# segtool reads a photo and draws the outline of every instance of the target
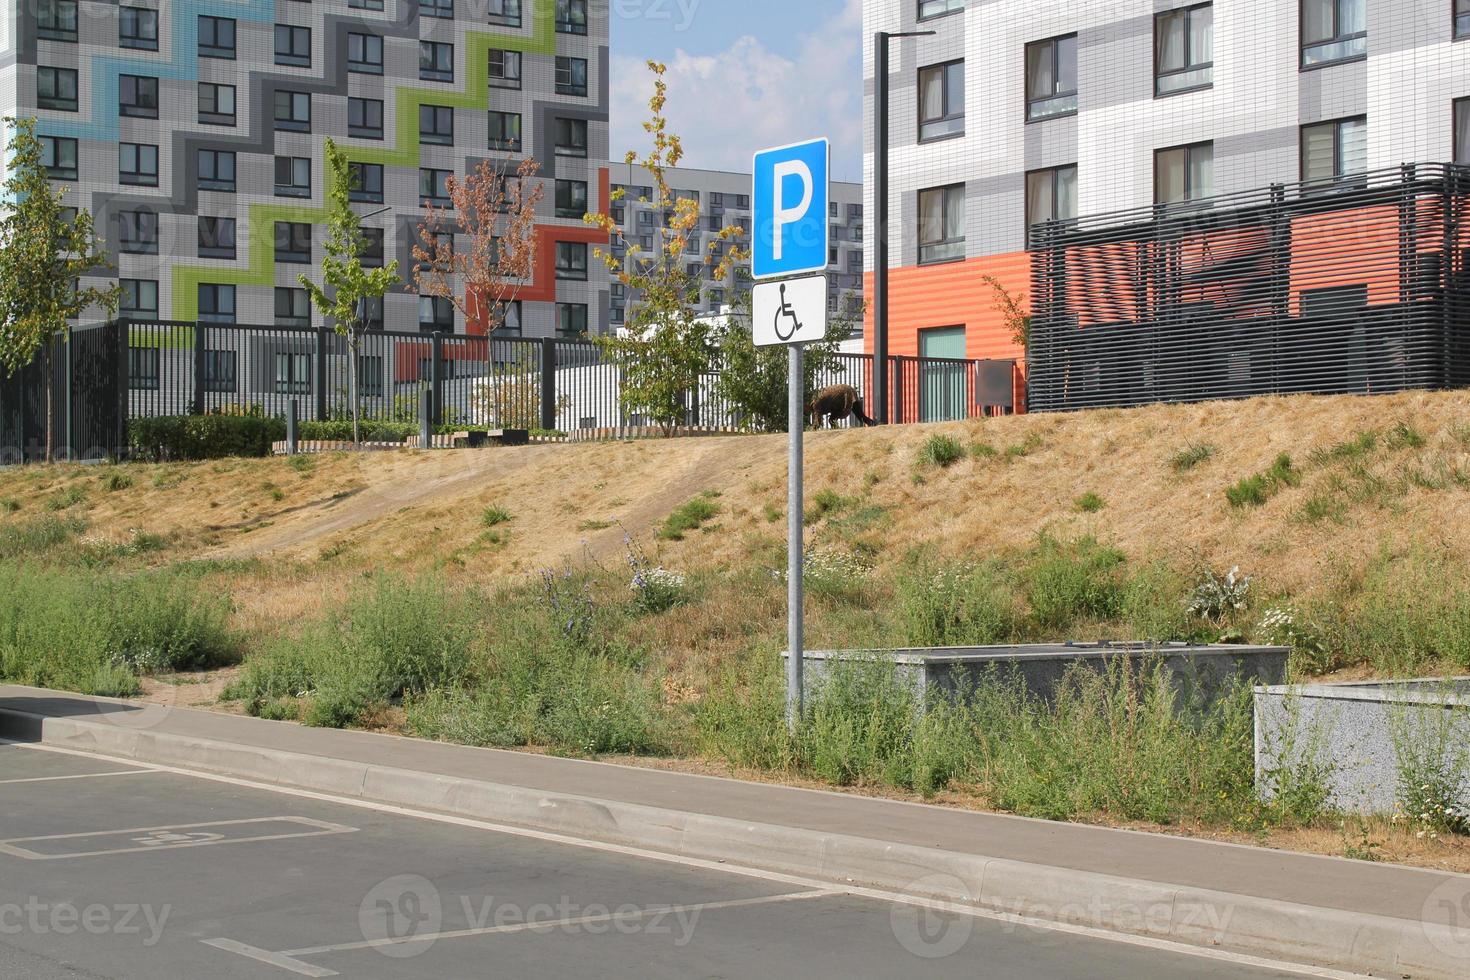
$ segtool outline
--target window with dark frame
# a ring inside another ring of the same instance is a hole
[[[1470,97],[1454,100],[1453,107],[1453,162],[1460,165],[1470,165]]]
[[[588,277],[588,245],[584,242],[556,242],[556,278],[560,280],[585,281]]]
[[[230,350],[207,350],[203,351],[204,383],[204,391],[218,393],[233,393],[237,391],[237,352]]]
[[[274,325],[284,327],[299,327],[304,328],[310,326],[311,309],[309,295],[304,288],[290,287],[274,287]]]
[[[277,351],[275,355],[274,387],[277,394],[306,394],[311,392],[311,366],[312,358],[311,354],[285,351]]]
[[[965,72],[963,59],[923,68],[919,72],[919,141],[924,142],[964,135],[965,129]]]
[[[454,0],[418,0],[419,13],[421,17],[449,19],[454,19]]]
[[[202,216],[198,216],[197,246],[198,256],[202,258],[215,258],[232,259],[236,258],[236,220],[232,217]]]
[[[419,76],[421,80],[452,82],[454,78],[454,45],[450,43],[421,40],[419,46]]]
[[[578,338],[586,334],[588,330],[588,305],[579,303],[557,303],[557,331],[560,336],[570,339]]]
[[[119,7],[119,46],[123,48],[154,51],[158,51],[158,12],[152,9],[132,7]]]
[[[1078,108],[1078,81],[1077,36],[1073,34],[1030,43],[1025,47],[1027,122],[1038,121],[1075,113]]]
[[[419,140],[421,144],[446,145],[454,145],[454,112],[451,106],[419,105]]]
[[[311,97],[310,93],[277,89],[274,94],[274,128],[279,131],[310,132],[312,127],[311,112]]]
[[[1033,227],[1046,222],[1075,220],[1078,215],[1077,192],[1077,165],[1071,165],[1030,171],[1026,176],[1026,211],[1025,218],[1027,247],[1031,245]]]
[[[134,186],[157,186],[159,178],[158,159],[158,147],[152,144],[120,143],[118,159],[119,183]]]
[[[1213,3],[1205,3],[1156,14],[1155,19],[1155,94],[1160,97],[1208,88],[1213,86]]]
[[[118,239],[120,252],[127,254],[158,254],[159,249],[158,234],[158,215],[150,210],[140,209],[138,210],[126,210],[117,212]]]
[[[1470,37],[1470,0],[1455,0],[1454,7],[1454,19],[1453,34],[1456,39]]]
[[[384,357],[380,355],[372,355],[360,354],[358,358],[358,388],[359,394],[365,397],[382,397],[384,393]]]
[[[199,111],[198,120],[201,124],[233,126],[236,124],[236,86],[205,82],[198,82]]]
[[[41,66],[36,69],[37,108],[76,112],[78,109],[78,72],[74,69]]]
[[[384,199],[383,185],[384,181],[384,165],[353,162],[349,162],[349,197],[352,202],[373,203],[382,203]]]
[[[1301,130],[1301,176],[1304,183],[1313,184],[1332,183],[1347,177],[1364,173],[1367,168],[1367,120],[1364,115],[1303,126]]]
[[[309,67],[311,63],[311,31],[309,27],[283,24],[275,24],[274,29],[274,59],[277,66]]]
[[[522,88],[521,67],[521,56],[519,52],[501,49],[491,49],[488,53],[488,61],[489,83],[490,87],[518,90]]]
[[[384,228],[366,227],[360,226],[358,230],[365,242],[361,256],[361,262],[364,267],[383,267],[385,263],[385,232]]]
[[[565,34],[584,35],[588,34],[588,11],[587,0],[557,0],[556,11],[556,32]]]
[[[78,39],[78,0],[38,0],[36,7],[36,18],[37,34],[38,38],[75,43]]]
[[[1306,69],[1366,57],[1367,47],[1366,0],[1301,0],[1301,68]]]
[[[489,114],[489,149],[513,152],[520,152],[522,148],[522,118],[520,113],[491,110]]]
[[[918,19],[921,21],[933,19],[960,12],[964,10],[966,0],[918,0]]]
[[[158,280],[149,280],[124,278],[119,280],[121,293],[119,301],[119,313],[126,318],[157,318],[159,310],[158,303]]]
[[[159,111],[159,82],[158,77],[130,75],[119,75],[119,115],[125,117],[157,119]]]
[[[447,170],[428,168],[420,168],[419,195],[421,199],[439,205],[445,205],[451,203],[448,187],[448,179],[453,172]]]
[[[522,24],[521,0],[488,0],[487,20],[489,24],[520,28]]]
[[[198,53],[200,57],[233,60],[236,56],[236,23],[235,19],[204,15],[200,15],[198,21]]]
[[[958,260],[965,257],[966,232],[965,211],[965,188],[962,183],[920,191],[918,196],[919,210],[919,264],[933,264]]]
[[[275,221],[274,226],[274,258],[276,263],[310,264],[312,260],[312,244],[311,227],[310,223]]]
[[[384,0],[348,0],[348,7],[351,9],[360,9],[378,11],[384,11]]]
[[[368,98],[348,97],[348,132],[351,137],[378,139],[384,139],[383,119],[384,115],[384,104],[382,100]]]
[[[234,323],[236,314],[236,290],[233,284],[200,283],[197,289],[199,319],[204,322],[223,323]]]
[[[556,140],[555,145],[555,155],[560,156],[584,158],[588,157],[588,127],[586,119],[577,119],[557,117],[555,121]]]
[[[160,386],[160,349],[156,346],[133,346],[129,344],[128,349],[128,387],[133,390],[158,390]]]
[[[452,332],[454,327],[454,308],[450,298],[443,296],[419,294],[419,327],[422,332]]]
[[[579,97],[585,97],[588,93],[588,59],[573,57],[557,56],[555,63],[555,84],[557,94]]]
[[[1350,284],[1346,285],[1302,290],[1300,297],[1301,314],[1304,318],[1341,316],[1342,314],[1367,308],[1368,302],[1368,286],[1364,284]]]
[[[499,304],[501,320],[493,335],[497,338],[518,337],[522,334],[521,300],[513,300]]]
[[[236,188],[236,159],[234,151],[200,149],[198,153],[198,189],[233,193]]]
[[[582,219],[587,214],[588,186],[587,181],[562,179],[557,179],[555,186],[555,212],[557,217]]]
[[[383,74],[383,38],[377,35],[357,32],[348,33],[348,71],[353,72],[379,75]]]
[[[1158,149],[1154,156],[1154,203],[1158,205],[1177,205],[1198,201],[1214,195],[1213,167],[1213,142],[1203,142],[1187,145]]]
[[[274,192],[276,196],[291,197],[311,197],[311,159],[302,157],[276,156],[274,160]]]

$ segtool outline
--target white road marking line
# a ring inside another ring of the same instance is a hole
[[[693,904],[659,906],[557,919],[421,934],[409,937],[369,940],[283,951],[280,955],[291,957],[358,950],[388,946],[435,942],[439,940],[546,930],[597,923],[635,920],[654,915],[674,915],[720,909],[747,907],[842,895],[840,890],[826,888],[779,895]]]
[[[155,774],[158,770],[148,769],[134,769],[128,770],[77,774],[7,779],[0,779],[0,785],[83,779],[143,774]]]
[[[830,882],[708,860],[583,839],[511,825],[299,789],[251,781],[241,778],[129,760],[133,763],[172,774],[363,809],[369,811],[424,820],[647,860],[789,884],[814,890],[831,888]],[[960,904],[940,903],[910,895],[844,884],[842,893],[896,904],[943,909],[951,906],[955,913],[1011,925],[1078,936],[1116,943],[1325,980],[1365,980],[1367,975],[1293,963],[1163,939],[1115,932],[1095,927],[1044,920]],[[91,758],[117,758],[112,756],[32,743],[10,742],[25,748]]]
[[[56,860],[229,844],[248,843],[323,836],[357,832],[357,828],[296,816],[276,816],[167,826],[100,830],[68,834],[28,837],[0,840],[0,852],[28,860]],[[80,851],[51,852],[20,846],[47,842],[99,838],[116,838],[128,835],[152,835],[151,838],[134,836],[129,839],[132,846]],[[236,827],[272,823],[297,825],[307,829],[284,833],[231,837],[213,832],[212,828]]]
[[[320,978],[340,975],[337,972],[293,959],[287,955],[264,950],[226,938],[202,940],[204,944],[267,964],[273,965],[304,976]]]

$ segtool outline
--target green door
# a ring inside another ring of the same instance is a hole
[[[920,417],[921,421],[946,421],[966,418],[965,394],[967,385],[966,338],[964,327],[948,327],[920,331]]]

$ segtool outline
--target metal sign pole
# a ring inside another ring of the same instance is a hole
[[[804,559],[803,539],[804,533],[804,481],[803,448],[805,416],[803,345],[793,343],[789,348],[789,366],[788,425],[789,433],[788,492],[788,653],[786,703],[788,727],[794,733],[802,718],[804,689],[804,591],[803,587]]]

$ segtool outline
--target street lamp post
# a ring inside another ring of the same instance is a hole
[[[888,186],[889,152],[889,43],[892,39],[936,35],[936,31],[900,32],[893,33],[880,31],[875,34],[875,111],[874,180],[876,233],[874,260],[873,396],[872,403],[873,416],[881,425],[890,422],[888,391],[888,368],[889,190]]]

